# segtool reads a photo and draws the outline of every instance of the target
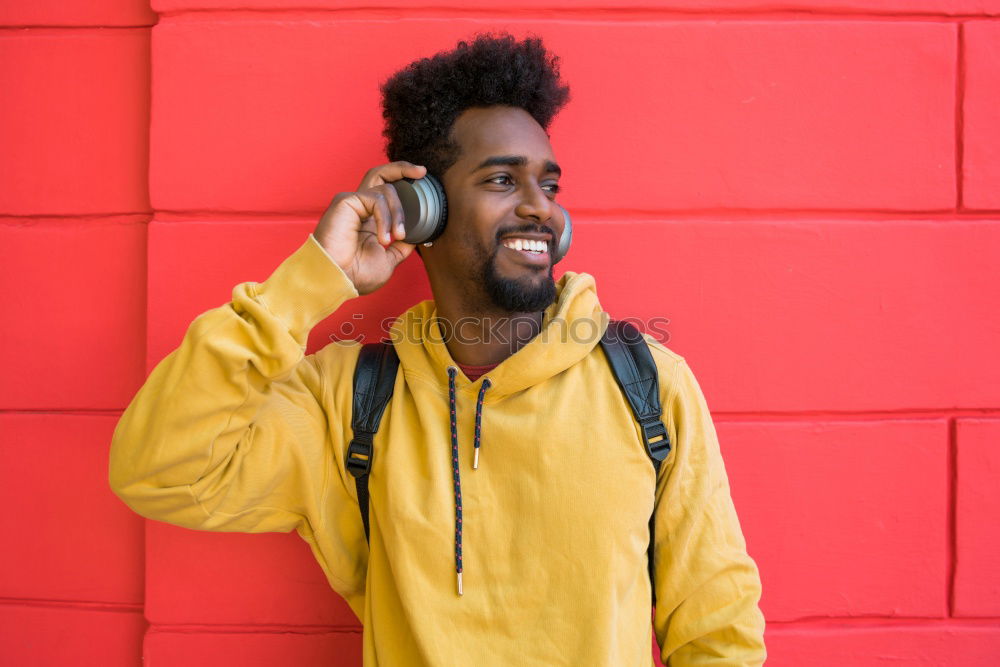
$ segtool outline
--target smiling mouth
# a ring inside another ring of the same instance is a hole
[[[530,256],[539,256],[547,254],[549,249],[549,242],[545,240],[539,240],[513,236],[507,238],[502,241],[502,245],[510,249],[528,254]]]

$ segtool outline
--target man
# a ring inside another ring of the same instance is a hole
[[[552,251],[567,221],[555,200],[561,173],[545,128],[569,96],[553,59],[536,39],[521,41],[485,36],[409,66],[382,86],[390,163],[368,171],[356,192],[338,194],[308,239],[263,282],[237,285],[230,303],[198,316],[177,348],[156,367],[121,419],[112,444],[110,476],[113,489],[142,515],[196,529],[255,532],[296,530],[309,544],[332,585],[364,623],[365,665],[650,665],[651,584],[647,568],[650,515],[654,515],[655,636],[670,665],[760,665],[764,656],[759,574],[745,548],[708,407],[686,360],[650,339],[672,452],[656,474],[597,339],[608,324],[590,275],[570,273],[553,282]],[[353,477],[346,468],[358,344],[334,344],[303,357],[308,331],[350,298],[380,288],[415,247],[404,242],[402,207],[390,182],[429,173],[443,181],[448,203],[447,227],[438,239],[419,249],[435,299],[412,306],[393,326],[392,339],[401,362],[393,393],[376,438],[370,476],[370,542],[366,540]]]

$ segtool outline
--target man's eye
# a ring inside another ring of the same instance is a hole
[[[486,182],[503,186],[508,186],[513,184],[512,178],[508,175],[499,175],[486,180]],[[560,191],[560,187],[558,183],[547,183],[541,185],[541,188],[550,194],[555,194]]]

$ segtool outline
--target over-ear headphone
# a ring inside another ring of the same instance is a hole
[[[427,174],[424,178],[418,179],[405,178],[390,183],[396,191],[403,207],[404,214],[405,242],[415,244],[425,243],[434,240],[443,233],[447,223],[448,209],[443,186],[434,176]],[[565,222],[563,231],[552,253],[553,264],[560,261],[568,251],[572,238],[572,223],[568,212],[560,206]]]

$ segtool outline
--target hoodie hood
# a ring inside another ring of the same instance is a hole
[[[586,273],[567,272],[556,282],[557,298],[544,312],[541,330],[537,336],[487,374],[491,386],[484,402],[488,405],[541,382],[567,369],[588,355],[597,344],[607,326],[609,317],[602,309],[598,300],[594,278]],[[442,393],[447,392],[448,381],[447,368],[456,365],[442,338],[435,301],[427,300],[412,307],[396,320],[391,328],[391,337],[405,373],[421,377],[439,386]],[[474,393],[482,378],[472,383],[460,373],[455,381],[457,392]]]

